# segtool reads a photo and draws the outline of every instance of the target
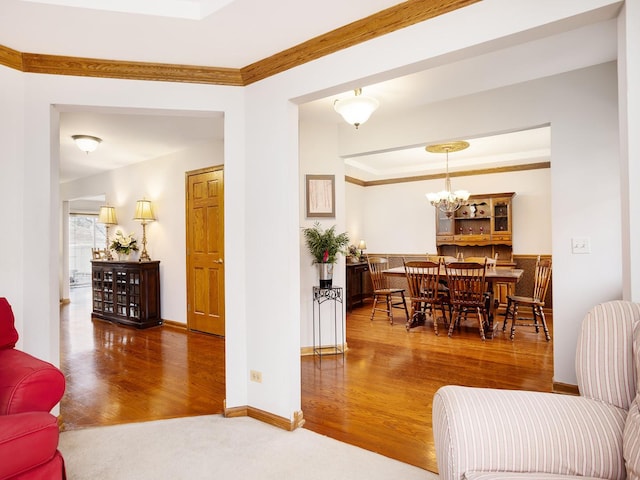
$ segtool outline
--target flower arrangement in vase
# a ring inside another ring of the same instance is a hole
[[[119,259],[122,260],[126,259],[133,251],[138,251],[137,241],[132,232],[126,236],[121,230],[117,230],[115,234],[114,238],[110,246],[118,255]]]

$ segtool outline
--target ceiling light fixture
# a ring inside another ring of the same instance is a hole
[[[357,130],[359,126],[367,121],[372,113],[379,107],[379,102],[374,98],[368,96],[362,95],[362,88],[358,88],[354,90],[355,96],[343,99],[336,99],[334,102],[334,110],[341,115],[347,123],[354,125]]]
[[[98,146],[103,140],[95,136],[85,135],[72,135],[71,139],[72,138],[75,142],[79,149],[83,151],[87,154],[96,150]]]
[[[469,143],[465,141],[456,141],[447,143],[430,145],[426,146],[426,151],[433,153],[446,153],[446,163],[445,190],[435,193],[428,193],[426,196],[432,205],[445,213],[446,217],[451,217],[455,211],[465,204],[469,197],[469,192],[464,190],[459,190],[452,193],[451,186],[451,182],[449,177],[448,162],[450,152],[455,152],[463,150],[469,147]]]

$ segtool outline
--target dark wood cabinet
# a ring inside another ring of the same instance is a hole
[[[493,258],[497,255],[499,264],[512,264],[512,200],[515,192],[471,195],[467,204],[463,206],[450,217],[439,210],[436,214],[436,243],[439,255],[456,256],[461,253],[463,257],[474,256],[484,256]]]
[[[361,262],[357,263],[346,263],[346,302],[347,310],[350,312],[354,305],[362,305],[364,298],[370,297],[372,295],[371,284],[368,273],[368,264],[365,262]]]
[[[140,262],[92,261],[92,316],[106,320],[140,328],[145,328],[162,324],[160,309],[160,290],[159,261]]]

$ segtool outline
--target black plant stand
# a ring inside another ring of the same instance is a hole
[[[342,355],[343,359],[345,351],[344,345],[346,344],[344,319],[343,312],[343,291],[342,287],[322,288],[314,285],[313,290],[313,353],[321,360],[324,355]],[[323,345],[322,340],[322,325],[323,319],[321,310],[322,305],[327,302],[333,305],[333,344]],[[342,334],[342,344],[338,344],[338,335],[339,327]],[[316,334],[316,324],[317,326],[317,337]]]

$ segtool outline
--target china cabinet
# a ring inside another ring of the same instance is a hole
[[[466,205],[460,208],[449,217],[443,212],[438,210],[436,218],[436,244],[439,255],[458,256],[485,256],[493,258],[498,254],[498,264],[508,264],[512,262],[512,202],[515,192],[471,195]]]

